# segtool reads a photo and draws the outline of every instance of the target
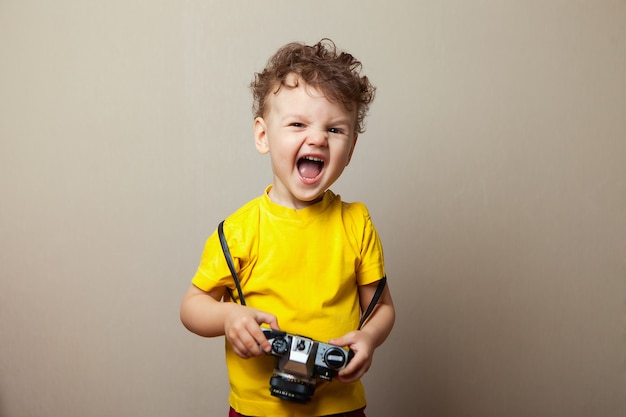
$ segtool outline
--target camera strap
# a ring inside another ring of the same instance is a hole
[[[237,274],[227,242],[223,230],[223,225],[224,221],[221,221],[218,227],[218,234],[222,249],[224,255],[230,271],[233,278],[239,295],[240,304],[245,306],[246,304],[239,278]],[[234,300],[230,288],[227,289],[231,297],[230,298]]]
[[[232,276],[234,280],[239,297],[240,304],[245,306],[246,304],[238,275],[232,259],[226,238],[223,229],[224,220],[218,224],[218,234],[223,253]],[[357,330],[360,330],[373,311],[382,294],[388,277],[384,276],[378,281],[378,285],[375,293],[368,307],[362,316]],[[232,300],[233,298],[230,288],[227,288]]]
[[[375,293],[369,305],[364,314],[363,314],[358,327],[358,330],[360,330],[373,311],[378,302],[386,284],[387,278],[388,277],[384,276],[378,281],[378,285]]]

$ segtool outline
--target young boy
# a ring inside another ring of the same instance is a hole
[[[374,95],[374,88],[365,76],[360,75],[361,64],[351,54],[338,52],[331,40],[323,40],[312,46],[292,42],[278,50],[251,85],[254,97],[254,138],[257,152],[270,155],[274,181],[262,194],[225,219],[224,232],[247,305],[231,302],[226,290],[236,288],[215,232],[207,241],[198,270],[181,305],[181,321],[191,332],[208,337],[226,335],[226,355],[230,384],[230,416],[363,416],[366,402],[363,388],[359,380],[370,367],[374,351],[388,336],[396,318],[389,288],[385,288],[374,311],[361,329],[357,330],[360,316],[372,300],[379,282],[385,276],[382,246],[366,207],[361,203],[347,203],[328,189],[340,176],[350,160],[367,111]],[[260,325],[330,344],[349,348],[355,355],[331,382],[318,380],[311,401],[302,405],[270,395],[270,379],[276,365],[276,357],[269,354],[271,347]]]

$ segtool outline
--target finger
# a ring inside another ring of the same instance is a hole
[[[334,339],[330,339],[328,343],[333,345],[345,347],[349,347],[353,342],[352,338],[348,337],[350,336],[349,334],[342,337]]]
[[[253,331],[253,336],[256,344],[260,353],[267,353],[271,352],[271,346],[267,338],[259,326]]]
[[[339,372],[339,375],[349,375],[355,372],[362,365],[362,361],[360,358],[355,355],[346,366],[344,369]]]
[[[338,379],[343,382],[351,382],[355,381],[359,379],[366,373],[369,368],[369,364],[355,364],[351,362],[344,370],[340,371],[338,375]]]
[[[360,379],[364,374],[364,371],[363,373],[359,372],[359,373],[348,374],[342,375],[338,375],[337,379],[344,383],[349,383],[354,382]]]
[[[233,349],[237,355],[245,359],[263,354],[263,350],[259,345],[255,332],[260,331],[259,327],[251,319],[251,323],[241,326],[233,326],[228,333],[228,339],[230,342]]]
[[[236,338],[231,341],[231,345],[236,354],[241,357],[245,359],[249,358],[253,355],[250,349],[251,346],[256,346],[253,340],[250,336],[245,334],[241,334],[238,338]]]
[[[271,346],[261,328],[256,323],[252,323],[246,327],[246,336],[241,338],[245,345],[245,348],[250,356],[259,356],[271,351]]]
[[[329,344],[339,346],[346,346],[343,343],[342,338],[338,338],[336,339],[332,339],[328,341]]]
[[[258,312],[257,319],[258,324],[267,324],[274,330],[280,330],[276,316],[268,313],[262,312]],[[258,326],[254,333],[254,337],[258,344],[265,353],[271,352],[271,346],[264,334]]]
[[[259,325],[262,324],[268,324],[272,329],[276,330],[280,330],[277,319],[273,314],[262,312],[258,312],[257,318],[257,322]]]

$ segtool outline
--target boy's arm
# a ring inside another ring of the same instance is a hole
[[[225,335],[238,355],[245,358],[261,355],[272,348],[258,325],[266,323],[275,329],[279,329],[276,317],[274,315],[234,303],[220,301],[225,293],[224,288],[218,288],[205,292],[192,284],[183,299],[180,312],[181,321],[188,330],[201,336],[210,337]]]
[[[339,372],[338,379],[344,382],[351,382],[360,379],[370,367],[372,362],[374,350],[383,343],[391,332],[395,319],[395,310],[388,284],[384,290],[375,308],[370,316],[363,326],[361,330],[354,331],[347,334],[340,338],[329,341],[329,343],[343,346],[347,346],[356,354],[345,369]],[[374,283],[359,287],[359,291],[361,310],[365,311],[369,305],[376,291],[379,282]]]

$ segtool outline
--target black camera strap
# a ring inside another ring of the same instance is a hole
[[[388,277],[384,276],[378,281],[378,285],[375,293],[368,307],[362,316],[358,328],[360,330],[373,311],[379,300],[382,294]]]
[[[225,235],[224,236],[223,226],[224,220],[218,224],[218,234],[223,253],[232,276],[234,280],[239,297],[240,304],[245,306],[246,304],[238,275],[235,268]],[[373,311],[382,294],[388,278],[385,276],[380,279],[375,293],[368,307],[362,316],[358,328],[360,330]],[[228,289],[231,299],[234,299],[230,289]]]
[[[230,271],[235,283],[239,296],[240,304],[245,306],[246,304],[239,278],[237,274],[227,242],[223,230],[223,225],[224,221],[221,221],[218,227],[218,232],[219,238],[224,255]],[[234,301],[230,288],[228,288],[229,294]]]

